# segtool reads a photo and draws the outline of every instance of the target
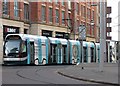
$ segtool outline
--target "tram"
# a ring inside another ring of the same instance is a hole
[[[99,43],[88,42],[84,41],[81,43],[80,41],[76,40],[69,40],[60,38],[56,38],[41,36],[25,34],[8,34],[5,39],[4,45],[4,49],[3,62],[5,64],[12,64],[16,65],[20,64],[27,65],[38,65],[55,64],[76,64],[84,62],[86,63],[97,62],[100,57]]]

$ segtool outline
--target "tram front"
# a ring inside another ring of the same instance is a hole
[[[26,49],[26,45],[25,41],[23,41],[19,35],[8,35],[5,40],[4,47],[4,51],[3,60],[4,64],[17,64],[26,63],[27,59],[26,60],[27,54]]]

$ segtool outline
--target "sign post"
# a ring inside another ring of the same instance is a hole
[[[86,27],[84,25],[80,25],[78,29],[79,29],[79,33],[78,36],[79,34],[78,39],[82,41],[81,42],[82,48],[81,47],[82,55],[82,64],[84,62],[83,49],[83,40],[86,40]]]

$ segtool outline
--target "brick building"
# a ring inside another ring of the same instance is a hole
[[[82,39],[79,37],[79,33],[80,34],[78,30],[80,25],[84,25],[86,29],[86,41],[92,41],[96,42],[97,40],[97,33],[98,35],[97,24],[98,19],[97,10],[97,6],[91,6],[92,4],[96,4],[96,2],[81,2],[68,0],[67,2],[62,2],[62,0],[49,0],[46,2],[30,2],[30,0],[2,0],[2,3],[0,0],[0,6],[2,6],[0,10],[0,16],[2,23],[0,31],[1,34],[0,39],[4,40],[5,36],[10,33],[22,33],[29,34],[40,35],[50,37],[64,38],[69,39],[67,38],[74,39]],[[91,25],[91,22],[95,23],[93,24],[95,25]],[[93,0],[89,0],[91,1]]]
[[[72,33],[70,38],[73,39],[77,39],[78,37],[78,29],[79,25],[84,24],[86,28],[86,33],[87,37],[86,40],[91,41],[95,41],[96,31],[95,27],[96,23],[96,7],[91,7],[91,4],[95,2],[71,2],[68,0],[68,2],[59,2],[61,1],[51,2],[50,0],[47,2],[30,2],[27,0],[20,0],[20,2],[16,0],[14,2],[10,0],[7,1],[5,0],[4,1],[2,6],[3,10],[2,18],[3,24],[3,32],[4,37],[9,33],[25,33],[39,35],[55,37],[62,38],[68,38],[68,34],[71,33]],[[91,21],[94,21],[94,26],[91,26]]]

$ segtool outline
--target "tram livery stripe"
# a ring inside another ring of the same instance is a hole
[[[27,38],[27,50],[28,48],[27,53],[27,64],[30,64],[30,40],[31,39]]]

